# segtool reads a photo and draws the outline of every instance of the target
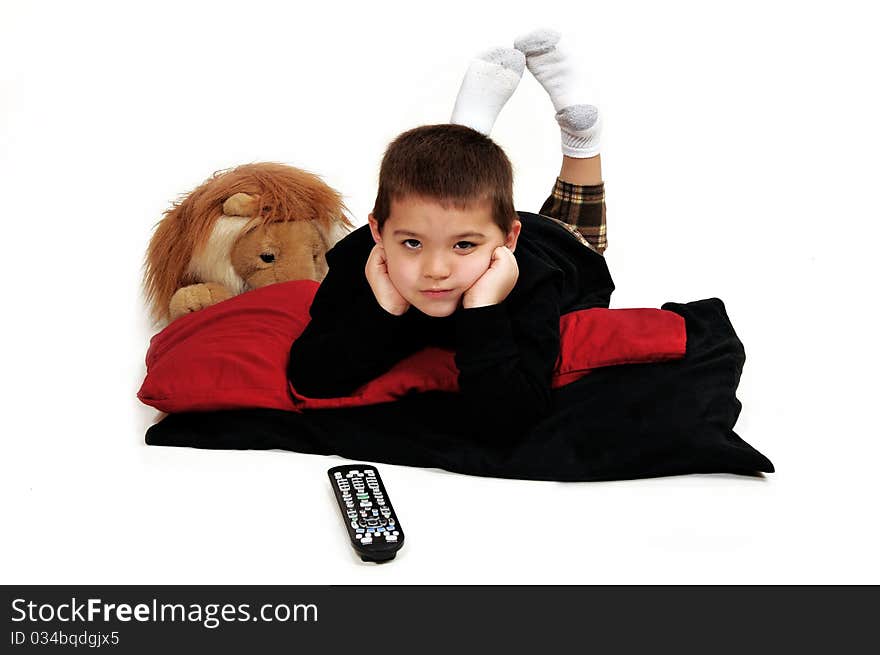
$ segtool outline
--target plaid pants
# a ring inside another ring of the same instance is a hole
[[[574,234],[582,243],[602,255],[607,247],[606,228],[606,212],[604,196],[604,182],[593,186],[572,184],[557,178],[554,188],[542,207],[539,213],[561,224]]]

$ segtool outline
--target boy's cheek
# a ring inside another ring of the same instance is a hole
[[[407,267],[403,266],[398,262],[391,260],[387,261],[387,267],[389,278],[394,286],[400,291],[404,291],[406,287],[411,286],[409,282],[411,278],[411,274]]]
[[[468,277],[470,278],[470,282],[469,286],[476,282],[489,268],[491,263],[491,252],[488,256],[484,256],[479,262],[480,263],[474,265]]]

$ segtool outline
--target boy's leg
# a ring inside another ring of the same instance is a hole
[[[600,254],[604,254],[607,247],[606,226],[606,210],[604,192],[604,184],[602,180],[600,155],[586,159],[563,157],[562,169],[551,193],[538,213],[561,222],[587,245]]]
[[[571,184],[580,185],[598,185],[603,183],[601,165],[601,156],[597,154],[596,156],[585,158],[576,158],[563,155],[561,170],[558,178]]]
[[[601,124],[598,108],[590,104],[577,104],[592,96],[583,78],[578,76],[574,60],[566,52],[559,33],[551,30],[538,30],[516,40],[515,47],[525,54],[527,67],[546,90],[556,110],[556,120],[560,126],[563,157],[561,171],[551,194],[542,207],[540,213],[563,223],[588,246],[602,254],[607,247],[604,192],[599,151]]]

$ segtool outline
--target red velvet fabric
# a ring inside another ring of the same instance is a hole
[[[251,408],[266,408],[292,410],[346,407],[392,401],[406,394],[421,391],[457,391],[457,371],[451,350],[428,348],[401,361],[389,371],[345,398],[311,399],[298,395],[285,378],[290,345],[301,334],[309,320],[308,310],[318,285],[312,281],[293,281],[256,289],[176,320],[152,338],[146,357],[147,374],[137,397],[146,404],[168,413]],[[563,386],[587,374],[591,369],[621,364],[656,362],[684,357],[686,342],[685,320],[678,313],[657,309],[615,309],[595,308],[565,314],[560,321],[561,349],[552,386]]]

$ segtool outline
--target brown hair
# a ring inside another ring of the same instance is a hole
[[[491,203],[493,219],[505,234],[509,232],[516,217],[513,201],[513,176],[511,163],[501,148],[485,135],[465,126],[450,124],[420,126],[405,132],[393,140],[386,150],[380,169],[378,190],[373,212],[380,230],[389,216],[393,200],[413,195],[436,200],[445,207],[451,205],[459,209],[485,199]]]

